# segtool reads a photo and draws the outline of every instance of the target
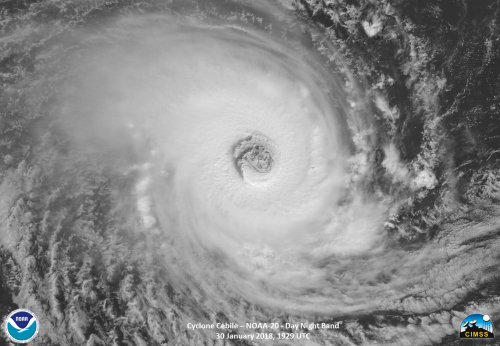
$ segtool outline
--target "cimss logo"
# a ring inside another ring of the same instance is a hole
[[[34,339],[38,333],[39,327],[37,318],[34,313],[28,310],[24,309],[17,309],[9,314],[5,322],[5,329],[6,333],[13,342],[20,343],[27,343]]]
[[[493,326],[490,318],[488,315],[474,314],[464,319],[462,322],[460,333],[460,338],[477,339],[494,338],[493,330]]]

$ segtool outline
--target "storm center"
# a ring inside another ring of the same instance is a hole
[[[242,178],[248,182],[256,182],[271,172],[275,163],[275,156],[272,149],[270,140],[266,137],[262,135],[251,135],[242,139],[235,144],[233,155],[235,166]]]

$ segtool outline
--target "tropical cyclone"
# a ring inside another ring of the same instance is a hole
[[[61,122],[81,146],[91,147],[96,143],[109,143],[115,137],[134,147],[142,163],[137,186],[137,204],[145,228],[176,243],[171,249],[166,245],[164,264],[168,269],[173,263],[168,257],[182,255],[184,270],[198,277],[203,289],[218,297],[213,284],[221,279],[233,293],[255,302],[285,307],[281,298],[283,294],[305,299],[299,309],[324,310],[330,303],[344,305],[332,286],[314,298],[303,293],[315,287],[323,287],[337,269],[325,270],[318,264],[331,256],[356,256],[379,252],[384,243],[383,220],[385,212],[383,204],[354,186],[350,176],[356,168],[349,163],[349,146],[354,144],[344,135],[349,131],[360,131],[371,122],[359,116],[360,109],[347,105],[345,98],[356,100],[357,93],[344,87],[350,75],[330,74],[322,70],[323,58],[314,56],[306,49],[297,54],[297,49],[258,31],[221,25],[210,27],[193,19],[186,28],[174,16],[124,17],[99,34],[113,41],[113,45],[101,46],[99,36],[87,38],[89,47],[82,56],[71,62],[82,72],[63,93],[65,102],[60,114]],[[182,276],[173,282],[190,286]],[[205,270],[219,261],[218,270]],[[351,297],[356,301],[365,301],[366,297]],[[264,295],[263,284],[269,291]]]
[[[496,124],[491,112],[498,108],[498,84],[489,78],[498,65],[497,4],[482,19],[459,2],[445,1],[432,5],[417,3],[330,2],[298,1],[294,13],[269,1],[176,0],[172,1],[39,1],[8,15],[2,25],[2,66],[0,192],[1,294],[10,304],[28,307],[47,324],[39,334],[43,344],[212,345],[218,326],[231,326],[223,335],[250,335],[246,329],[274,329],[271,334],[308,321],[314,343],[391,344],[428,344],[455,332],[466,312],[498,314],[497,254],[498,194],[497,144]],[[446,2],[470,12],[458,32],[448,19]],[[481,61],[482,67],[466,75],[467,66],[456,58]],[[427,16],[428,24],[418,21],[421,15]],[[446,20],[439,29],[435,21]]]

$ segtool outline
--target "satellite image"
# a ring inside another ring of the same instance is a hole
[[[22,343],[41,346],[254,346],[267,345],[342,346],[499,345],[500,303],[500,0],[0,0],[0,317],[0,346]]]

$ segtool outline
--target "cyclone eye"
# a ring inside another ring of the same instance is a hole
[[[235,144],[233,155],[235,166],[241,176],[245,181],[254,182],[257,180],[258,176],[263,177],[271,172],[275,163],[275,156],[271,147],[271,141],[266,137],[262,135],[251,135],[242,139]]]
[[[251,168],[260,173],[267,173],[271,170],[272,166],[272,156],[268,149],[261,145],[256,144],[247,150],[238,161],[240,168],[244,165],[249,165]]]

